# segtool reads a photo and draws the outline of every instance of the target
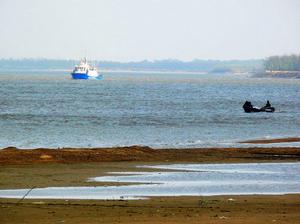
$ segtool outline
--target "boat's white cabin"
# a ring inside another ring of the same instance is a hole
[[[87,63],[87,59],[85,57],[84,59],[80,61],[80,64],[75,66],[74,72],[81,72],[94,71],[97,69],[93,67],[92,67]]]

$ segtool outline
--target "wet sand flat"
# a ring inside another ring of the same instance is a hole
[[[21,203],[17,204],[15,200],[1,200],[0,209],[0,220],[2,224],[13,223],[29,223],[33,224],[46,223],[120,223],[128,224],[133,223],[247,223],[251,224],[256,223],[299,223],[300,217],[300,195],[286,195],[284,196],[233,196],[211,197],[173,197],[153,198],[150,200],[128,201],[107,201],[85,200],[26,200]]]

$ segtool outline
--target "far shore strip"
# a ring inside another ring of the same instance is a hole
[[[255,147],[257,146],[246,148],[198,148],[176,149],[154,149],[144,146],[130,146],[132,147],[110,148],[74,148],[52,149],[46,149],[46,148],[22,150],[12,147],[0,150],[0,166],[3,166],[11,164],[25,164],[48,163],[79,163],[102,162],[157,162],[185,162],[214,163],[246,162],[279,161],[300,161],[300,147]]]
[[[290,137],[288,138],[283,138],[267,139],[250,140],[249,140],[238,142],[239,143],[257,144],[263,144],[280,143],[296,142],[300,142],[300,137]]]

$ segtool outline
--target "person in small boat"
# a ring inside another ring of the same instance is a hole
[[[271,104],[270,103],[268,99],[266,105],[261,108],[262,112],[263,111],[267,109],[271,108]]]
[[[253,107],[252,103],[250,101],[246,101],[243,106],[244,111],[247,113],[256,112],[274,112],[275,110],[275,108],[271,106],[270,101],[269,103],[269,99],[266,104],[266,105],[261,108]]]

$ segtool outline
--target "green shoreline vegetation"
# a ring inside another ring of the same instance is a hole
[[[283,56],[272,56],[267,58],[264,62],[264,67],[266,71],[299,71],[300,73],[300,55],[285,55]]]
[[[300,77],[300,55],[285,55],[281,56],[272,56],[265,59],[264,64],[264,72],[258,73],[257,72],[256,76],[261,77],[282,78],[295,78],[299,79]]]

